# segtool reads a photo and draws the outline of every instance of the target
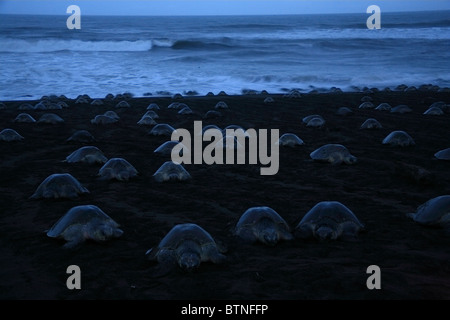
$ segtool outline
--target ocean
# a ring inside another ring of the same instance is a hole
[[[437,12],[381,13],[381,29],[369,30],[366,25],[368,14],[241,16],[81,16],[81,29],[68,30],[66,23],[69,14],[60,16],[26,15],[0,15],[0,100],[17,100],[38,99],[44,95],[65,95],[72,99],[83,93],[100,99],[107,94],[130,93],[137,97],[165,95],[178,93],[203,95],[223,91],[229,94],[266,90],[270,93],[281,93],[294,89],[304,92],[314,90],[328,90],[334,86],[348,92],[362,87],[391,88],[401,84],[412,86],[431,84],[443,87],[450,87],[450,11]]]

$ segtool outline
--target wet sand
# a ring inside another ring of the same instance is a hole
[[[186,97],[176,101],[171,97],[129,98],[130,108],[115,109],[116,100],[100,106],[76,104],[74,100],[67,100],[69,107],[61,110],[22,111],[17,108],[24,101],[4,102],[7,108],[0,111],[0,129],[13,128],[26,139],[18,142],[0,142],[0,262],[0,298],[4,300],[243,300],[422,300],[450,298],[450,237],[442,229],[424,227],[407,218],[406,214],[433,197],[450,193],[450,162],[434,159],[435,152],[450,147],[450,115],[428,116],[422,114],[435,101],[450,103],[450,93],[433,91],[385,92],[373,92],[305,94],[296,98],[273,94],[274,103],[264,103],[265,95]],[[158,123],[168,123],[174,127],[192,130],[194,120],[202,120],[203,126],[215,124],[222,128],[231,124],[258,129],[279,129],[280,134],[291,132],[297,134],[306,144],[293,148],[280,148],[279,170],[276,175],[260,176],[260,165],[216,165],[196,164],[184,165],[193,178],[185,182],[157,183],[151,177],[168,157],[157,155],[152,152],[170,137],[148,135],[151,127],[136,125],[151,102],[160,106]],[[283,241],[272,247],[261,244],[246,244],[234,236],[232,231],[240,216],[250,207],[269,206],[279,213],[292,229],[318,201],[338,200],[352,210],[366,228],[355,241],[331,241],[301,240]],[[187,273],[177,268],[167,273],[162,272],[157,263],[146,260],[145,252],[156,245],[175,224],[196,222],[227,248],[227,260],[224,264],[203,263],[193,272]],[[64,241],[47,237],[45,232],[73,206],[95,204],[120,224],[124,235],[104,243],[86,242],[76,251],[63,249]],[[65,142],[74,132],[81,129],[88,130],[98,141],[87,144],[97,146],[108,158],[123,157],[139,171],[139,175],[127,181],[102,181],[96,176],[101,165],[71,164],[62,160],[84,144]],[[28,199],[49,174],[69,172],[91,192],[76,199]],[[344,144],[358,160],[354,165],[334,165],[312,161],[308,154],[326,143]],[[397,114],[371,109],[358,109],[362,96],[371,95],[375,106],[385,101],[393,106],[405,104],[412,108],[412,113]],[[62,124],[14,123],[14,119],[20,112],[27,112],[37,120],[45,112],[56,113],[66,121]],[[381,141],[393,130],[404,130],[415,139],[416,146],[396,147],[383,145]],[[81,290],[69,290],[65,283],[70,275],[65,271],[72,264],[81,268]],[[381,289],[369,290],[366,285],[369,265],[378,265],[381,272]],[[114,110],[121,118],[116,124],[94,125],[90,120],[108,110]],[[306,127],[301,118],[311,114],[321,114],[327,122],[320,128]],[[219,118],[208,119],[202,118],[219,101],[225,101],[229,107]],[[186,103],[194,111],[194,115],[178,115],[176,110],[166,108],[173,101]],[[377,130],[360,130],[360,125],[368,118],[376,118],[384,128]],[[346,106],[354,111],[345,116],[336,115],[336,109]]]

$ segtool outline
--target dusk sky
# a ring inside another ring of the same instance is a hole
[[[79,0],[0,0],[0,14],[56,14],[67,15],[66,10],[69,5],[79,5],[82,14],[91,15],[215,15],[282,14],[338,13],[363,12],[371,5],[378,5],[383,12],[404,11],[450,10],[450,0],[423,0],[419,1],[395,0],[376,1],[356,0],[255,0],[126,0],[114,0],[110,1],[100,0],[91,1]]]

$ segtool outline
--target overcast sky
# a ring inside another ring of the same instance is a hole
[[[29,14],[54,14],[67,15],[66,10],[69,5],[79,5],[82,14],[87,15],[198,15],[275,14],[298,14],[321,13],[346,13],[350,12],[363,13],[371,5],[378,5],[382,12],[436,10],[450,10],[450,0],[386,0],[382,1],[376,0],[371,1],[361,0],[108,0],[0,0],[0,13]]]

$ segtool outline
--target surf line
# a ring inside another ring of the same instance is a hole
[[[171,140],[180,142],[171,150],[171,161],[181,164],[192,164],[192,153],[193,155],[193,164],[227,164],[231,165],[235,164],[235,153],[236,155],[236,164],[246,164],[247,155],[246,146],[248,141],[248,164],[258,164],[258,160],[261,165],[266,167],[260,167],[260,175],[275,175],[279,169],[279,129],[270,129],[270,155],[268,148],[268,138],[269,134],[267,129],[260,129],[257,131],[252,128],[246,130],[240,129],[226,129],[224,134],[220,129],[210,128],[203,132],[202,121],[194,121],[193,139],[189,130],[182,128],[177,129],[172,132]],[[211,142],[203,148],[203,142]],[[225,151],[225,163],[224,160],[224,149]]]

